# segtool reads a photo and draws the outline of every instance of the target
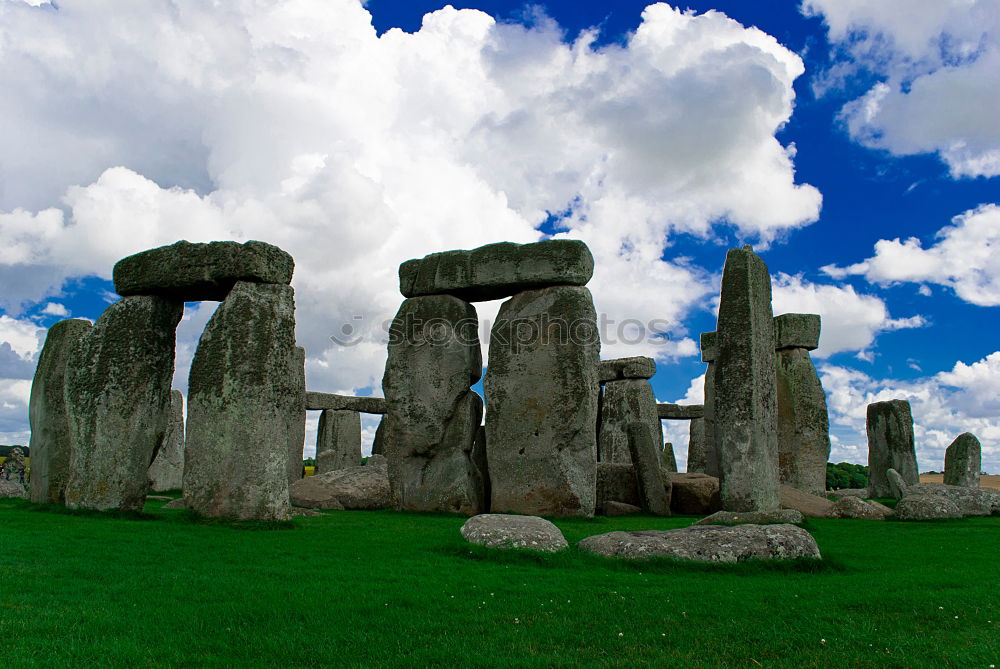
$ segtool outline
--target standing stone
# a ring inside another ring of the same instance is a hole
[[[702,353],[702,361],[707,363],[704,381],[704,405],[701,448],[696,440],[693,464],[688,464],[687,471],[694,473],[704,473],[717,478],[721,476],[720,472],[719,455],[715,435],[715,369],[719,351],[717,332],[702,333],[700,337]]]
[[[644,379],[625,379],[606,382],[601,403],[599,438],[600,461],[627,463],[631,462],[630,449],[626,432],[628,424],[638,422],[647,426],[654,444],[663,444],[662,426],[657,413],[657,403],[650,382]]]
[[[66,379],[66,403],[72,438],[69,477],[65,495],[67,507],[78,509],[142,511],[149,486],[147,473],[166,431],[170,413],[171,389],[175,347],[175,329],[183,313],[183,303],[155,296],[124,297],[106,309],[89,332],[79,339],[68,357]]]
[[[387,432],[386,426],[388,422],[388,415],[383,415],[379,422],[373,439],[371,455],[385,455],[386,450],[385,445],[386,432]]]
[[[31,434],[29,451],[31,455],[30,499],[34,503],[64,504],[70,464],[71,434],[65,399],[65,382],[70,351],[92,327],[91,322],[80,319],[70,319],[55,323],[49,329],[39,359],[31,389],[29,411]]]
[[[657,446],[659,442],[653,442],[647,425],[640,422],[633,422],[627,425],[628,441],[644,508],[655,515],[662,516],[670,516],[670,494],[667,488],[672,484],[669,478],[665,481],[662,473]]]
[[[362,454],[362,434],[360,413],[353,411],[323,410],[320,416],[317,434],[315,474],[321,474],[360,465]]]
[[[967,432],[956,438],[946,450],[945,461],[944,484],[973,488],[978,488],[981,469],[981,445],[978,439],[972,434]]]
[[[293,348],[291,363],[291,380],[293,391],[285,399],[289,423],[287,432],[289,449],[288,460],[288,473],[289,485],[302,478],[304,471],[304,447],[306,428],[306,390],[305,367],[305,351],[303,347],[297,346]]]
[[[920,482],[916,459],[912,416],[909,401],[896,399],[869,404],[867,408],[867,429],[869,452],[868,462],[869,468],[869,490],[872,497],[880,498],[893,496],[886,472],[890,468],[897,470],[907,485],[914,485]]]
[[[287,398],[300,392],[296,373],[291,368],[295,355],[294,291],[290,286],[239,281],[218,308],[201,336],[190,371],[187,437],[185,453],[184,494],[190,508],[203,515],[241,520],[286,520],[289,515],[289,425],[296,419]]]
[[[482,473],[476,465],[473,450],[476,433],[482,418],[482,399],[469,388],[482,374],[482,364],[476,311],[470,303],[452,296],[432,295],[404,300],[391,326],[387,361],[382,383],[389,416],[386,450],[394,506],[398,509],[418,511],[442,511],[474,515],[484,509]]]
[[[705,465],[706,437],[705,438],[706,422],[704,416],[703,418],[691,419],[689,427],[689,431],[688,452],[686,470],[688,472],[704,473]]]
[[[669,473],[677,473],[677,466],[672,443],[666,442],[661,453],[661,463],[662,469]]]
[[[723,275],[717,332],[719,352],[714,371],[714,430],[720,465],[720,494],[724,511],[769,511],[779,507],[779,490],[774,337],[770,277],[766,264],[747,247],[728,251]]]
[[[490,345],[490,362],[484,384],[488,407],[486,419],[487,447],[492,489],[492,511],[542,515],[571,515],[592,516],[595,509],[596,477],[596,454],[599,384],[597,370],[600,347],[592,295],[585,287],[558,286],[523,292],[503,303],[493,328]]]
[[[178,489],[182,487],[184,456],[184,435],[183,394],[178,390],[171,390],[169,417],[163,440],[148,471],[148,477],[151,490],[158,492]]]
[[[775,356],[777,403],[778,458],[781,483],[814,495],[822,495],[825,491],[827,462],[830,454],[829,421],[825,393],[808,351],[818,346],[820,327],[820,316],[812,314],[785,314],[774,319],[778,346]]]

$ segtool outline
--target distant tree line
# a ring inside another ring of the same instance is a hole
[[[864,488],[868,486],[868,466],[842,462],[837,464],[831,463],[827,463],[826,484],[828,490],[833,490],[845,488]]]
[[[22,454],[26,457],[30,457],[29,448],[28,446],[16,445],[0,445],[0,457],[7,457],[12,449],[17,448],[21,448]]]

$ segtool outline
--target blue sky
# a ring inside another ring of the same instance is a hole
[[[871,401],[902,396],[913,403],[921,470],[940,469],[945,445],[966,429],[981,437],[986,469],[1000,470],[1000,196],[1000,132],[992,112],[1000,101],[1000,11],[995,2],[813,0],[809,2],[696,2],[648,7],[646,2],[453,3],[371,0],[232,3],[222,11],[179,0],[171,8],[76,2],[45,3],[0,0],[0,75],[5,123],[0,144],[0,443],[26,442],[29,378],[47,326],[64,316],[95,318],[114,296],[109,277],[116,258],[178,239],[264,239],[295,255],[299,340],[307,349],[309,386],[316,390],[377,394],[385,352],[379,329],[400,303],[393,281],[398,262],[428,252],[504,240],[528,242],[550,234],[587,240],[599,264],[592,288],[599,311],[611,319],[670,322],[668,344],[605,342],[605,357],[643,353],[658,359],[654,388],[660,401],[701,401],[697,334],[711,329],[725,249],[751,242],[772,269],[776,311],[810,311],[824,315],[822,346],[814,355],[830,404],[835,460],[865,461],[864,408]],[[190,304],[179,332],[176,386],[182,390],[198,335],[214,306]],[[359,326],[361,342],[345,348],[328,340],[344,322]],[[685,426],[665,424],[683,462]],[[478,307],[484,322],[497,312],[493,302]]]

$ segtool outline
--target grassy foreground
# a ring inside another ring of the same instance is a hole
[[[1000,662],[1000,517],[933,523],[815,520],[808,523],[826,559],[822,562],[773,568],[756,564],[699,567],[665,563],[625,566],[569,550],[558,556],[515,555],[469,547],[458,534],[463,518],[384,512],[331,512],[323,517],[294,519],[289,530],[194,523],[184,511],[161,510],[162,501],[147,503],[149,518],[131,519],[38,511],[19,500],[0,500],[0,667],[264,667],[470,666],[851,667],[989,667]],[[664,529],[689,525],[692,518],[635,518],[556,521],[572,544],[588,535],[619,529]]]

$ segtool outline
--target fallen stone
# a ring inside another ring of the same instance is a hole
[[[888,483],[889,496],[895,499],[902,499],[907,493],[909,486],[900,474],[895,469],[889,468],[885,474],[886,479]]]
[[[342,410],[373,414],[386,414],[388,410],[385,398],[376,397],[360,397],[308,391],[306,395],[306,410]]]
[[[806,493],[791,487],[783,485],[779,490],[780,504],[782,508],[796,510],[809,517],[827,517],[833,506],[832,502],[827,498]]]
[[[677,420],[686,420],[704,418],[704,405],[685,405],[665,403],[659,403],[657,406],[657,414],[660,419]]]
[[[694,523],[694,525],[723,525],[728,526],[746,524],[760,525],[775,524],[797,524],[803,522],[803,514],[793,509],[781,509],[767,512],[741,512],[719,511]]]
[[[942,484],[922,483],[913,486],[909,486],[904,497],[934,495],[944,497],[955,503],[962,515],[969,516],[986,516],[996,513],[1000,513],[1000,490],[981,488],[972,488]]]
[[[615,532],[585,538],[579,545],[580,550],[605,556],[629,559],[646,559],[658,557],[705,562],[719,562],[732,563],[750,560],[770,560],[803,558],[822,558],[814,538],[805,530],[790,523],[769,525],[699,526],[663,531]]]
[[[826,470],[831,448],[826,395],[807,349],[799,347],[779,349],[775,355],[776,368],[778,455],[779,474],[781,483],[814,495],[823,495],[826,485]]]
[[[627,428],[628,440],[641,498],[643,502],[642,508],[658,516],[670,516],[671,482],[669,478],[664,479],[661,469],[657,445],[662,442],[653,440],[647,425],[637,422],[631,422]]]
[[[290,284],[295,263],[290,255],[277,247],[260,241],[250,241],[243,244],[231,241],[196,243],[180,241],[174,244],[145,251],[122,259],[114,267],[113,273],[115,289],[120,295],[156,295],[180,302],[223,301],[238,281],[285,285]]]
[[[627,503],[612,501],[606,501],[601,506],[601,515],[608,517],[619,517],[638,514],[642,512],[642,508]]]
[[[25,487],[15,480],[8,480],[4,478],[0,478],[0,498],[18,498],[27,499],[29,498],[29,494]]]
[[[961,518],[962,514],[956,504],[947,498],[936,495],[910,495],[899,501],[896,507],[896,517],[900,520],[931,520]]]
[[[147,474],[151,490],[160,492],[182,488],[184,460],[184,437],[183,394],[178,390],[172,390],[170,397],[169,417],[163,439],[154,459],[148,470]]]
[[[886,473],[889,468],[894,469],[900,474],[907,485],[913,485],[919,483],[919,477],[914,444],[913,421],[909,403],[904,400],[891,400],[869,404],[867,408],[867,428],[869,452],[868,458],[869,472],[869,488],[873,497],[892,497],[892,491]]]
[[[529,244],[499,243],[487,245],[470,251],[462,250],[431,254],[421,259],[408,260],[399,266],[400,292],[407,298],[429,295],[448,294],[470,302],[494,300],[509,297],[521,292],[559,285],[585,286],[593,275],[594,263],[592,255],[584,243],[576,240],[558,239]]]
[[[30,499],[34,503],[65,504],[65,488],[69,477],[71,434],[65,398],[66,373],[70,352],[77,342],[89,332],[92,326],[90,322],[82,319],[68,319],[53,324],[49,329],[40,355],[32,384],[29,405],[29,417],[31,432],[29,451],[31,455]]]
[[[800,348],[808,351],[818,348],[821,329],[821,317],[816,314],[787,313],[774,317],[775,347],[778,350],[793,348]]]
[[[390,418],[387,454],[394,508],[415,511],[439,511],[473,515],[485,509],[483,474],[477,466],[473,453],[475,438],[482,419],[482,399],[469,388],[482,374],[482,362],[478,336],[478,321],[475,308],[461,299],[447,295],[409,298],[403,302],[391,326],[387,360],[382,385]]]
[[[827,496],[835,498],[853,497],[866,498],[871,497],[870,492],[868,488],[844,488],[826,492]]]
[[[874,500],[863,500],[868,504],[874,508],[879,512],[886,518],[890,517],[895,515],[895,511],[891,508]]]
[[[828,516],[834,518],[862,519],[871,520],[884,520],[886,516],[885,507],[880,504],[877,508],[875,505],[856,497],[845,497],[835,502]]]
[[[651,439],[656,443],[662,443],[662,426],[658,417],[656,400],[650,383],[643,379],[629,379],[617,381],[610,381],[605,386],[600,408],[600,426],[598,436],[599,461],[628,463],[632,461],[626,427],[632,422],[638,422],[645,426]]]
[[[481,514],[468,519],[460,530],[462,535],[468,542],[492,548],[521,549],[549,552],[556,552],[566,548],[568,544],[561,532],[554,524],[540,517],[500,514]]]
[[[171,391],[175,349],[175,328],[183,313],[182,303],[155,296],[134,296],[124,298],[106,308],[95,324],[74,346],[67,363],[65,398],[72,438],[69,475],[65,496],[66,506],[73,509],[142,511],[149,485],[147,472],[164,437],[170,413]]]
[[[767,265],[747,247],[728,250],[723,274],[717,331],[719,350],[714,372],[714,431],[720,466],[720,495],[724,509],[734,511],[766,511],[778,508],[779,490],[774,333],[771,306],[771,283]]]
[[[359,465],[362,457],[362,434],[360,414],[356,411],[334,410],[324,410],[320,416],[317,433],[315,476],[322,474]]]
[[[289,426],[301,417],[296,406],[288,400],[300,392],[296,370],[294,294],[290,286],[239,281],[216,310],[202,334],[190,369],[187,432],[185,450],[184,495],[191,509],[202,515],[239,520],[279,521],[288,519],[289,499]]]
[[[371,510],[391,508],[391,499],[387,460],[382,456],[371,456],[365,465],[359,465],[308,477],[293,483],[290,489],[291,502],[294,506],[318,509],[345,510]]]
[[[671,473],[677,473],[677,466],[672,443],[666,442],[661,453],[661,466],[664,471]]]
[[[981,469],[981,445],[978,439],[972,434],[967,432],[958,436],[946,450],[945,461],[944,484],[973,488],[978,488]]]
[[[611,381],[630,379],[648,379],[655,375],[656,369],[655,360],[644,356],[631,357],[600,361],[598,367],[598,374],[599,380],[602,384]]]
[[[706,515],[721,510],[721,502],[719,494],[719,479],[707,475],[695,473],[669,474],[672,485],[671,498],[671,509],[674,514],[695,515]]]
[[[502,304],[491,335],[489,365],[484,384],[487,404],[486,427],[493,511],[543,515],[593,515],[595,508],[595,490],[599,384],[597,374],[600,345],[592,296],[585,287],[559,286],[520,293]]]

